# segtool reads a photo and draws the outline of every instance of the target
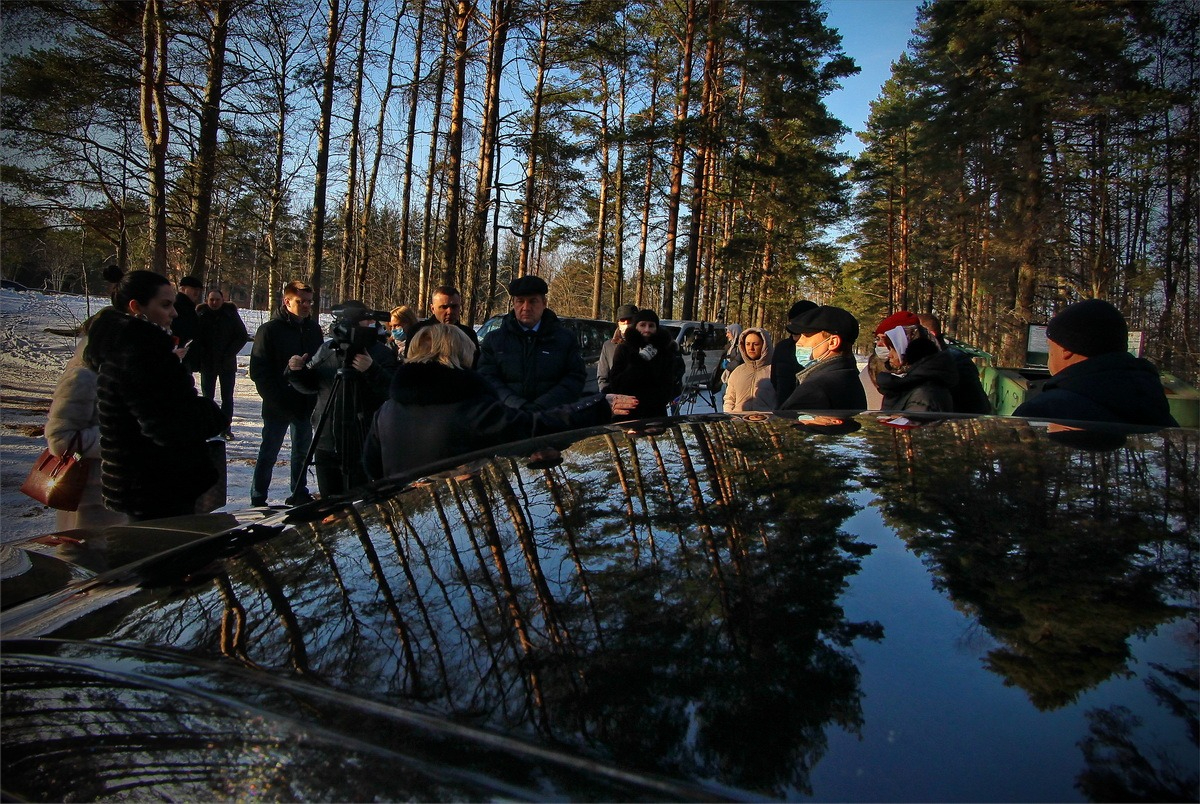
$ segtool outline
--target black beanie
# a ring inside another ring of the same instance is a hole
[[[1050,320],[1046,332],[1047,338],[1069,351],[1088,357],[1109,353],[1125,351],[1128,347],[1128,327],[1125,319],[1118,309],[1108,302],[1100,299],[1091,299],[1068,305]]]
[[[659,322],[659,317],[653,310],[647,309],[643,309],[638,312],[634,320],[634,324],[645,321],[649,321],[653,322],[657,325]]]
[[[798,300],[790,308],[787,315],[787,320],[790,321],[809,311],[816,309],[818,305],[812,301],[806,300]]]

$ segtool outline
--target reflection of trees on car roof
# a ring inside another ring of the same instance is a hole
[[[1131,654],[1128,641],[1182,615],[1185,610],[1161,597],[1162,571],[1175,555],[1194,554],[1195,536],[1171,522],[1196,522],[1196,501],[1183,499],[1173,488],[1195,488],[1198,456],[1152,450],[1100,452],[1042,444],[1035,461],[1025,443],[981,439],[972,447],[980,422],[960,420],[940,424],[968,448],[945,449],[939,442],[923,440],[918,448],[904,431],[874,442],[884,464],[902,454],[894,481],[880,488],[885,518],[934,571],[936,581],[958,607],[972,613],[1001,645],[987,653],[986,666],[1025,691],[1038,709],[1054,709],[1075,701],[1080,693],[1123,671]],[[1150,542],[1160,545],[1161,555],[1152,561],[1143,550]],[[1140,483],[1121,482],[1127,473],[1138,473]],[[1197,582],[1194,567],[1190,574],[1192,589]],[[979,460],[976,450],[984,451],[989,460]]]

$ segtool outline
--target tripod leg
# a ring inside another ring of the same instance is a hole
[[[339,390],[343,380],[342,374],[338,373],[335,377],[333,385],[317,423],[309,449],[304,461],[301,477],[306,477],[309,468],[313,465],[315,456],[321,436],[328,421],[330,410]],[[296,493],[293,488],[292,493]]]

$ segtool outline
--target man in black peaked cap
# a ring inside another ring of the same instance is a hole
[[[500,325],[485,336],[480,348],[479,372],[495,389],[501,400],[507,405],[530,411],[543,411],[576,401],[581,395],[586,377],[586,370],[577,338],[574,333],[560,324],[555,313],[547,307],[548,286],[540,277],[530,275],[514,279],[508,287],[513,309],[504,318]]]

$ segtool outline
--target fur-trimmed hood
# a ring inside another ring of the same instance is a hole
[[[771,335],[767,330],[756,327],[751,327],[742,331],[738,336],[737,347],[743,361],[756,367],[771,365],[773,353],[773,344]],[[760,336],[763,341],[764,347],[762,356],[756,360],[750,360],[745,351],[745,339],[752,333]]]

